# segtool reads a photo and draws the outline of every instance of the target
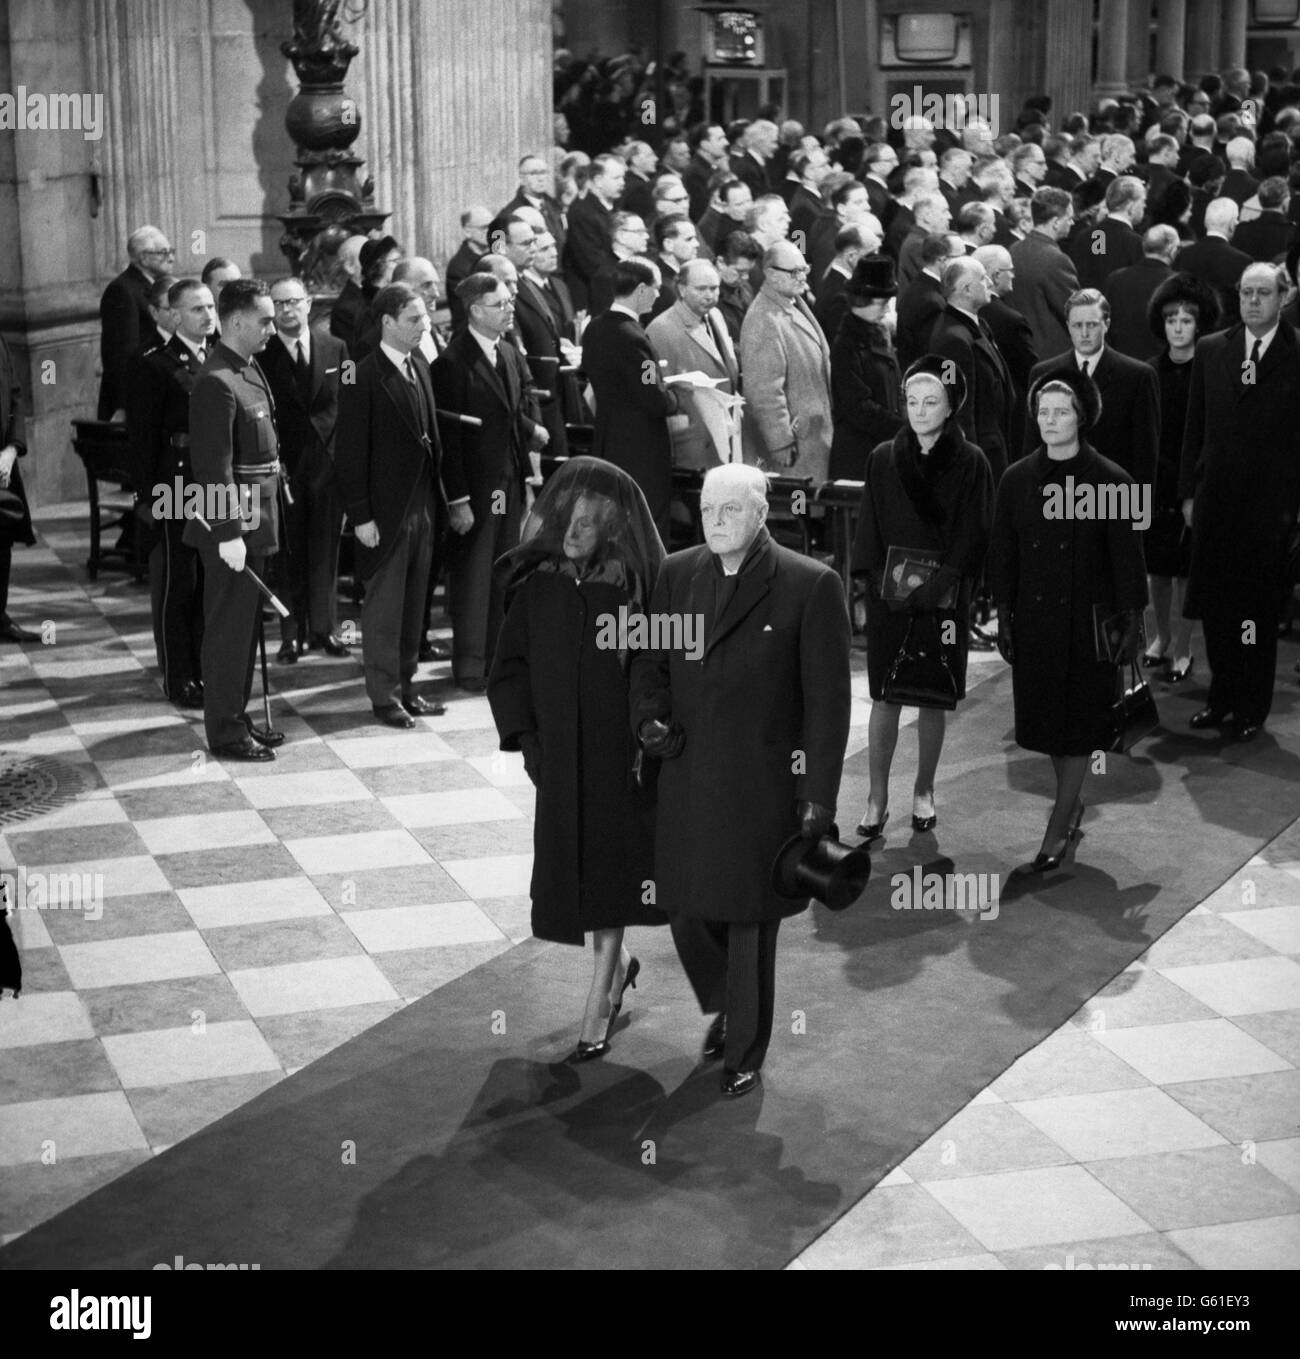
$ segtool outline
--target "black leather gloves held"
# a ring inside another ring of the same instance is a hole
[[[638,731],[638,739],[645,753],[655,758],[666,760],[680,756],[685,745],[685,733],[681,726],[674,722],[665,722],[658,720],[649,720],[642,723]]]
[[[831,829],[834,818],[834,810],[810,801],[798,802],[796,809],[800,824],[800,833],[803,838],[811,840],[819,840]]]

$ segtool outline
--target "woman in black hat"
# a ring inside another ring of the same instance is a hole
[[[830,353],[833,427],[828,473],[830,479],[862,480],[869,452],[879,443],[893,437],[903,425],[900,395],[900,371],[893,345],[881,319],[889,301],[897,292],[893,262],[887,255],[873,255],[860,259],[846,289],[848,308],[832,341]]]
[[[888,818],[888,782],[902,705],[884,700],[886,677],[912,626],[934,629],[955,681],[957,699],[963,698],[969,635],[968,618],[972,586],[981,569],[987,547],[993,492],[992,473],[983,451],[964,438],[956,417],[966,398],[965,378],[956,366],[936,355],[927,355],[913,363],[902,381],[908,426],[874,448],[868,459],[852,562],[853,574],[869,578],[866,631],[869,690],[873,701],[869,729],[870,784],[867,807],[857,833],[870,841],[880,835]],[[935,826],[934,781],[945,732],[945,709],[920,706],[918,721],[919,758],[913,798],[912,828],[922,834]],[[905,561],[927,559],[939,565],[924,582],[908,589]]]
[[[1073,367],[1043,377],[1031,386],[1027,405],[1043,439],[1036,451],[1008,467],[998,486],[987,576],[998,611],[998,650],[1012,667],[1016,741],[1021,747],[1051,756],[1056,782],[1055,801],[1032,872],[1057,869],[1077,838],[1084,807],[1081,792],[1091,754],[1109,747],[1113,733],[1111,712],[1117,697],[1116,664],[1100,657],[1095,621],[1121,618],[1119,656],[1124,664],[1136,657],[1147,590],[1141,539],[1132,518],[1087,516],[1077,512],[1098,485],[1130,489],[1135,485],[1128,473],[1095,450],[1082,438],[1100,415],[1101,399],[1092,379]]]
[[[602,459],[573,457],[548,480],[524,523],[521,544],[503,557],[496,568],[507,577],[507,609],[486,690],[503,750],[523,752],[526,770],[537,789],[532,883],[532,930],[537,938],[579,946],[591,934],[596,962],[578,1044],[569,1060],[584,1061],[604,1055],[627,988],[635,985],[640,963],[622,947],[626,925],[667,923],[653,903],[653,798],[638,786],[633,771],[637,748],[629,726],[626,672],[629,616],[644,613],[664,552],[643,495],[631,477]]]
[[[1142,659],[1145,666],[1165,668],[1165,677],[1170,684],[1182,683],[1192,671],[1191,640],[1194,623],[1182,614],[1183,599],[1190,567],[1191,533],[1184,520],[1178,491],[1184,426],[1188,407],[1192,366],[1196,341],[1216,328],[1219,314],[1217,299],[1206,285],[1188,273],[1176,273],[1160,283],[1147,306],[1150,331],[1164,345],[1158,356],[1150,362],[1158,376],[1160,397],[1161,435],[1152,501],[1152,521],[1143,542],[1157,636]]]

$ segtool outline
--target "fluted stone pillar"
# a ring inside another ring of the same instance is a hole
[[[1221,69],[1246,66],[1246,42],[1249,17],[1249,0],[1222,0]]]
[[[1158,0],[1156,48],[1156,72],[1169,74],[1179,80],[1183,79],[1186,33],[1186,0]]]
[[[1186,25],[1187,41],[1185,67],[1185,79],[1196,83],[1204,74],[1220,70],[1220,11],[1219,0],[1187,0]]]
[[[1129,18],[1128,11],[1128,0],[1101,0],[1098,28],[1098,74],[1094,89],[1094,98],[1119,95],[1127,91],[1126,66]]]
[[[1076,0],[1047,0],[1044,49],[1047,56],[1047,83],[1053,99],[1053,122],[1055,126],[1071,112],[1088,110],[1090,99],[1089,73],[1092,38],[1091,7]]]

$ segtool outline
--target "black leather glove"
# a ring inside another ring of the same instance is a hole
[[[539,785],[542,766],[542,751],[539,736],[534,732],[521,733],[518,738],[526,773],[535,787]]]
[[[905,606],[909,612],[933,612],[940,608],[940,600],[949,593],[952,586],[952,579],[949,573],[941,570],[936,572],[925,582],[912,591],[905,600]]]
[[[797,802],[796,810],[800,825],[800,834],[804,839],[816,841],[823,837],[831,828],[834,820],[834,810],[812,801]]]
[[[678,723],[670,721],[666,723],[659,720],[647,720],[638,728],[638,740],[645,753],[655,758],[667,760],[680,756],[685,745],[685,732]]]
[[[1012,635],[1013,618],[1009,610],[1005,608],[998,608],[998,619],[997,648],[1002,658],[1010,665],[1015,665]]]

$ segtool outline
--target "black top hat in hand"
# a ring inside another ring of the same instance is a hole
[[[849,848],[838,839],[838,828],[832,825],[828,834],[813,842],[796,834],[778,850],[772,873],[773,886],[779,895],[789,899],[814,898],[835,911],[844,910],[860,896],[868,881],[871,869],[870,856],[865,848]]]

